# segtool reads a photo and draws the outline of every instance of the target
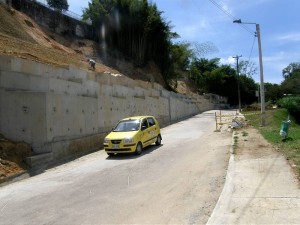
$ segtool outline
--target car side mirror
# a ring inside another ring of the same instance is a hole
[[[141,129],[142,130],[144,130],[148,127],[144,125],[143,125]]]

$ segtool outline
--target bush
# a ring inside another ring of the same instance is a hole
[[[243,111],[260,111],[261,109],[261,103],[251,103],[253,104],[244,106]],[[265,103],[265,108],[268,109],[273,109],[273,105],[271,101],[269,101]]]
[[[258,103],[252,103],[254,104],[244,106],[243,109],[243,111],[257,111],[261,110],[261,105]]]
[[[286,97],[281,99],[277,101],[277,105],[281,108],[286,108],[289,112],[290,113],[294,116],[298,123],[300,122],[300,98],[299,96],[296,96],[292,97]]]

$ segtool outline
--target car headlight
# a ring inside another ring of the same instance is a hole
[[[133,138],[131,137],[125,137],[124,140],[124,144],[128,144],[133,142]]]
[[[109,143],[109,139],[107,138],[104,139],[104,144],[108,144]]]

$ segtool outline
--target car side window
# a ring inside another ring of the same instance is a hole
[[[149,126],[150,127],[155,125],[155,122],[153,118],[147,118],[147,119]]]
[[[142,122],[142,130],[144,130],[148,128],[148,124],[146,119],[145,118]]]

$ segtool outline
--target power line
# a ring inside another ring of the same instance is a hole
[[[214,5],[225,14],[229,17],[231,21],[237,20],[236,19],[231,13],[224,9],[225,8],[213,0],[208,0]],[[241,27],[247,31],[252,34],[255,32],[250,29],[244,24],[239,24]]]
[[[236,19],[231,13],[226,10],[225,9],[222,5],[218,4],[215,0],[209,0],[210,2],[220,10],[227,16],[229,17],[231,21],[237,20]],[[251,49],[249,56],[248,62],[250,62],[250,58],[251,58],[254,46],[254,45],[256,38],[256,32],[255,32],[247,27],[245,24],[240,23],[239,25],[244,29],[250,33],[251,34],[255,34],[254,37]],[[251,72],[253,68],[251,66],[250,72]],[[248,68],[248,65],[247,66]]]
[[[252,47],[249,55],[247,67],[248,67],[250,62],[250,58],[252,57],[252,54],[254,46],[255,41],[257,36],[255,35],[253,39]],[[253,69],[253,64],[250,69],[249,75],[250,73],[251,75],[251,73]]]
[[[225,7],[223,7],[217,3],[213,0],[209,0],[209,1],[222,11],[224,13],[233,20],[235,19],[233,15],[226,10],[223,8]]]
[[[251,49],[248,60],[249,62],[252,55],[253,50],[256,38],[256,36],[254,36],[252,45]]]

